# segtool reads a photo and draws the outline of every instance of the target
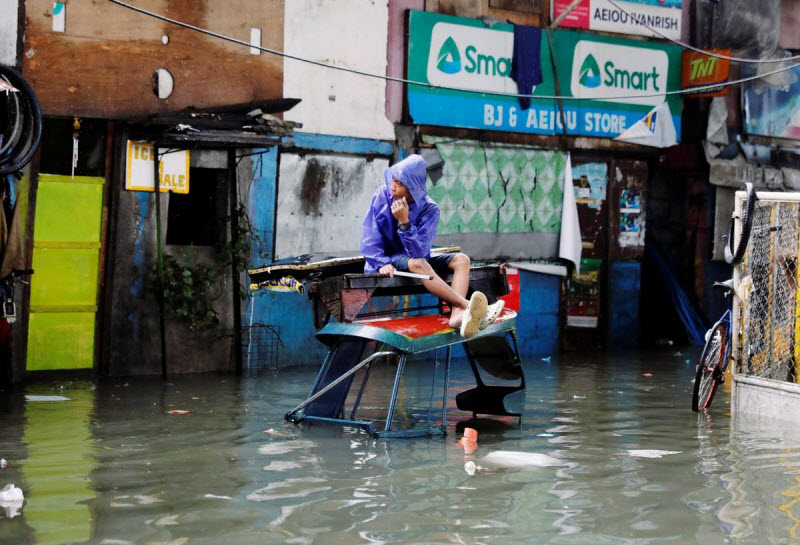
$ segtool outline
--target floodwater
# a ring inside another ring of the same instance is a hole
[[[24,503],[0,508],[0,544],[86,543],[112,545],[139,544],[340,544],[381,543],[536,544],[794,543],[800,541],[800,443],[768,429],[734,429],[731,424],[728,392],[720,391],[709,412],[695,415],[689,409],[695,350],[670,351],[628,355],[562,355],[561,359],[525,361],[529,395],[520,428],[515,419],[479,422],[478,450],[468,455],[457,442],[456,421],[469,415],[452,413],[448,437],[375,440],[356,430],[285,424],[282,415],[305,399],[317,369],[286,369],[267,375],[240,378],[220,375],[93,381],[66,380],[32,383],[13,393],[0,396],[0,487],[12,483],[23,491]],[[486,461],[495,450],[542,454],[556,459],[554,466],[496,467]],[[472,477],[464,469],[470,460],[480,467]],[[466,368],[454,372],[457,382],[469,379]]]

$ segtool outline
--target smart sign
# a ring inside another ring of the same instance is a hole
[[[409,24],[408,79],[448,89],[408,84],[408,110],[413,123],[538,134],[563,134],[562,119],[555,100],[543,97],[556,95],[554,70],[548,40],[543,32],[538,59],[543,81],[533,89],[530,109],[522,109],[517,98],[492,93],[517,94],[517,83],[510,77],[514,35],[512,24],[496,24],[489,28],[482,21],[411,10]],[[585,100],[562,100],[567,134],[616,137],[666,102],[668,115],[680,136],[681,101],[678,96],[665,96],[664,91],[680,89],[680,47],[671,45],[561,30],[551,32],[556,67],[561,95]]]

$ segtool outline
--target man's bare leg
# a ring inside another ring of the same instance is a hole
[[[431,294],[445,301],[450,305],[452,310],[449,325],[453,327],[460,327],[463,313],[469,302],[465,297],[469,286],[470,259],[464,254],[459,253],[454,256],[448,265],[453,271],[452,286],[448,284],[437,275],[426,259],[414,258],[408,260],[408,267],[411,272],[433,276],[433,280],[422,280],[423,284]]]

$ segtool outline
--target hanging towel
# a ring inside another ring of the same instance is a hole
[[[540,58],[541,34],[541,28],[522,25],[514,25],[514,36],[511,71],[510,76],[517,84],[519,94],[527,95],[532,94],[533,87],[542,82],[542,74]],[[519,97],[520,104],[523,110],[530,108],[530,97]]]

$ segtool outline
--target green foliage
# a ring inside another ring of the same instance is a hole
[[[213,328],[220,322],[213,306],[212,289],[219,280],[219,274],[211,267],[205,265],[191,264],[188,254],[184,254],[177,258],[173,256],[165,255],[163,259],[164,271],[163,295],[165,304],[183,321],[194,331]],[[160,279],[158,263],[153,263],[150,268],[148,279],[157,295],[160,291]]]

